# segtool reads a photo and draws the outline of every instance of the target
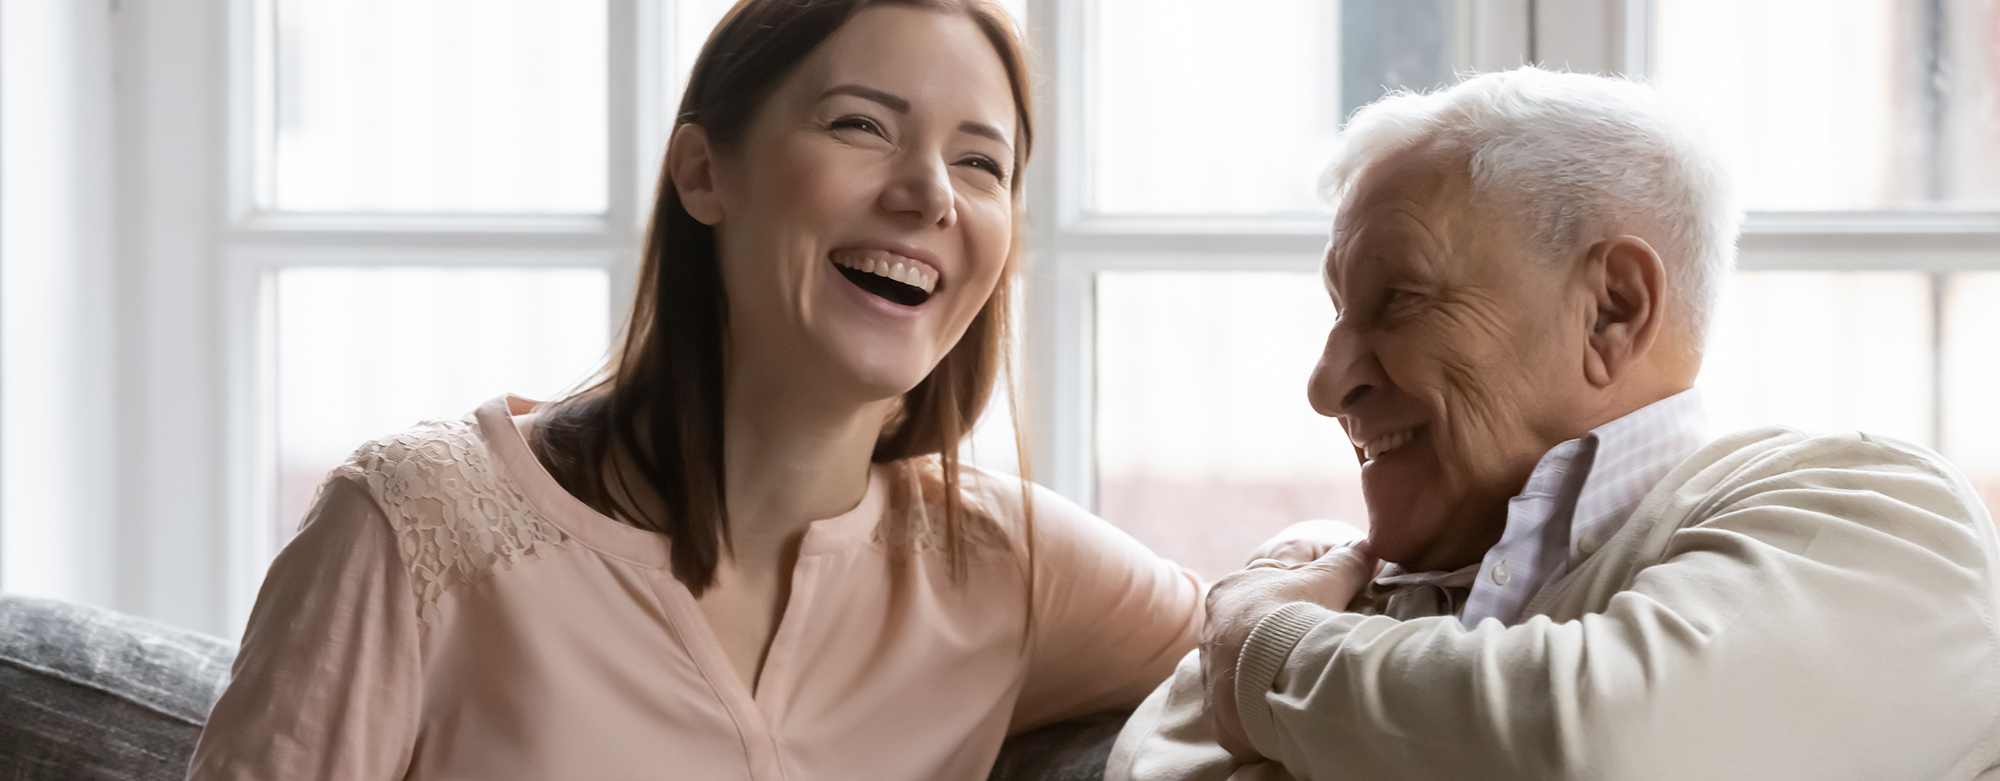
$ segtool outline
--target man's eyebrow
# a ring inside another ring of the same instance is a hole
[[[848,95],[876,102],[900,114],[908,114],[912,107],[908,100],[883,91],[855,84],[843,84],[828,89],[821,95],[821,101],[834,95]]]

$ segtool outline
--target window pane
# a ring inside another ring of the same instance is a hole
[[[1656,10],[1655,78],[1663,90],[1704,116],[1737,169],[1746,207],[1763,210],[1871,209],[1925,207],[2000,208],[2000,111],[1996,111],[1996,83],[2000,83],[2000,24],[1993,24],[1991,0],[1674,0],[1652,4]]]
[[[276,0],[276,76],[272,112],[276,144],[271,177],[275,209],[288,211],[598,213],[606,208],[607,88],[606,8],[602,0]]]
[[[1942,452],[1969,475],[1982,494],[1990,510],[2000,510],[2000,272],[1953,274],[1946,299],[1944,330]]]
[[[1736,274],[1726,290],[1699,381],[1717,434],[1763,425],[1782,424],[1813,431],[1860,430],[1931,445],[1933,371],[1931,286],[1928,274],[1904,272],[1747,272]]]
[[[1102,515],[1160,553],[1215,579],[1242,566],[1254,546],[1290,523],[1312,518],[1330,518],[1366,525],[1354,452],[1337,421],[1316,415],[1305,398],[1306,383],[1333,320],[1333,309],[1316,275],[1284,273],[1145,273],[1103,273],[1097,277],[1096,426],[1098,509]]]
[[[273,529],[274,550],[291,536],[324,476],[362,443],[406,428],[423,419],[460,417],[488,399],[510,392],[534,398],[551,398],[585,377],[606,354],[608,323],[608,275],[596,269],[293,268],[278,272],[276,296],[276,352],[279,506]]]
[[[1258,213],[1319,211],[1314,185],[1342,120],[1352,109],[1380,97],[1388,87],[1426,88],[1451,81],[1454,4],[1448,0],[1262,0],[1252,3],[1218,3],[1211,0],[1095,0],[1089,5],[1086,109],[1091,209],[1108,213]]]

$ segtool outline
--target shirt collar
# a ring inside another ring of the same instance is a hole
[[[1622,526],[1645,495],[1706,441],[1706,414],[1698,391],[1689,390],[1659,401],[1597,427],[1581,437],[1558,444],[1542,457],[1521,491],[1509,503],[1507,523],[1499,542],[1483,558],[1460,619],[1470,628],[1488,616],[1512,624],[1533,594],[1590,554]]]
[[[1622,525],[1643,498],[1673,470],[1707,442],[1707,417],[1699,391],[1691,389],[1654,403],[1592,430],[1598,441],[1595,459],[1576,501],[1571,523],[1571,551],[1581,546],[1588,553]]]

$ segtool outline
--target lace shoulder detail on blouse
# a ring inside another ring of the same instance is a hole
[[[945,487],[941,465],[935,457],[917,457],[890,464],[891,481],[887,517],[874,531],[874,540],[887,544],[892,550],[938,552],[946,549]],[[969,553],[978,554],[1013,550],[1023,545],[1009,527],[1017,524],[1022,514],[1015,502],[995,501],[999,482],[975,468],[961,466],[958,488],[960,513],[959,532],[965,536]]]
[[[455,587],[522,560],[547,554],[567,543],[567,535],[536,512],[524,494],[505,475],[480,434],[477,423],[469,417],[461,420],[434,420],[361,446],[334,474],[364,486],[387,515],[409,574],[423,621],[432,620],[438,599]]]

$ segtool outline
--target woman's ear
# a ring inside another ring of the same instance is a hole
[[[1667,295],[1664,263],[1648,242],[1629,234],[1598,243],[1589,252],[1595,310],[1585,365],[1587,379],[1597,387],[1609,386],[1627,374],[1658,343]]]
[[[723,221],[724,209],[717,188],[714,163],[714,150],[701,126],[692,123],[682,125],[674,131],[668,146],[666,162],[669,178],[678,195],[683,208],[696,220],[712,227]]]

